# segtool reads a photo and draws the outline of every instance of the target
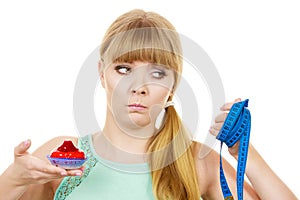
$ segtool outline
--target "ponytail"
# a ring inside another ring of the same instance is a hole
[[[150,166],[152,175],[153,191],[156,199],[161,200],[175,199],[178,200],[196,200],[200,199],[200,194],[199,187],[192,148],[192,142],[191,137],[186,129],[185,129],[181,120],[173,106],[169,106],[166,110],[165,122],[159,133],[155,135],[149,145],[148,150],[150,154]]]

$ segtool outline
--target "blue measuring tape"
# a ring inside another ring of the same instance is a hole
[[[225,200],[229,200],[233,199],[233,197],[228,186],[223,169],[222,164],[222,146],[224,142],[228,147],[232,147],[236,142],[240,141],[239,148],[238,156],[237,175],[237,186],[238,200],[243,200],[243,193],[244,177],[245,171],[248,152],[249,140],[250,137],[251,119],[250,111],[247,108],[249,99],[245,99],[247,100],[233,104],[224,123],[222,128],[218,134],[217,139],[221,141],[220,156],[220,179],[222,191]]]

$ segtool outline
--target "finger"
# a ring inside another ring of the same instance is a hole
[[[42,167],[41,167],[38,169],[37,170],[41,172],[49,175],[53,175],[54,177],[59,176],[57,177],[64,176],[81,176],[83,173],[83,167],[78,169],[71,170],[67,170],[63,168],[54,166],[50,164],[47,163],[47,164]]]
[[[54,175],[56,176],[58,175],[63,176],[67,175],[67,171],[65,169],[52,165],[46,161],[32,156],[29,156],[25,159],[29,160],[25,163],[25,167],[29,170],[33,172],[38,172],[50,175]]]
[[[234,103],[240,102],[241,100],[242,99],[238,98],[234,100],[234,102],[225,103],[220,109],[222,111],[229,111]]]
[[[42,184],[50,181],[55,179],[59,179],[64,177],[68,175],[67,171],[64,169],[57,167],[53,166],[45,161],[37,159],[33,160],[35,159],[29,158],[32,156],[27,156],[26,160],[31,160],[29,163],[25,163],[25,165],[23,165],[27,171],[22,178],[28,181],[29,184]]]
[[[74,170],[65,170],[65,172],[59,173],[53,173],[43,172],[39,171],[37,172],[39,179],[44,180],[42,179],[46,180],[55,179],[61,178],[67,176],[82,176],[83,173],[84,172],[78,169]]]
[[[32,184],[43,184],[48,182],[52,180],[59,179],[63,178],[63,177],[67,176],[67,172],[65,175],[57,174],[50,174],[46,172],[36,171],[35,171],[31,173],[27,178],[31,185]]]
[[[34,172],[31,176],[32,179],[39,182],[40,183],[45,183],[51,180],[62,178],[68,175],[67,174],[67,173],[63,175],[59,174],[51,174],[50,172],[50,174],[46,172],[45,172],[38,171]]]
[[[74,170],[67,170],[67,175],[70,176],[82,176],[83,172],[81,169],[76,169]]]
[[[236,98],[234,102],[237,103],[235,102],[240,102],[241,100],[241,98],[237,98],[237,100]]]
[[[53,175],[66,176],[68,173],[65,169],[58,167],[48,164],[44,165],[46,166],[41,167],[40,166],[37,170],[41,172],[49,175]]]
[[[30,140],[26,140],[24,141],[17,146],[15,147],[14,151],[14,155],[16,156],[20,156],[26,153],[28,149],[29,149],[31,145],[31,141]]]
[[[216,123],[214,124],[213,124],[212,128],[218,131],[220,131],[223,125],[223,123]]]
[[[215,121],[215,123],[220,123],[224,122],[228,114],[229,113],[222,112],[224,113],[220,113],[220,114],[216,116]]]
[[[217,136],[219,133],[219,131],[211,127],[209,130],[210,134],[214,135],[212,136]]]

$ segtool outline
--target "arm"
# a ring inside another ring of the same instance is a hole
[[[32,154],[28,153],[27,151],[31,145],[31,141],[27,141],[23,142],[16,147],[14,153],[15,158],[13,163],[4,171],[0,177],[0,200],[5,199],[5,200],[26,199],[33,199],[33,197],[39,199],[43,199],[45,193],[40,189],[50,186],[51,181],[60,179],[68,175],[75,175],[82,172],[79,170],[75,170],[67,171],[61,168],[53,166],[47,161],[45,156],[63,140],[61,136],[48,142],[42,146],[35,152]]]
[[[219,154],[212,149],[205,157],[196,159],[196,163],[198,171],[200,186],[200,191],[201,189],[203,199],[213,200],[216,199],[223,199],[222,190],[221,190],[219,174]],[[223,158],[223,169],[226,176],[226,180],[234,198],[237,199],[236,182],[236,172],[234,168]],[[251,200],[256,200],[260,199],[254,190],[249,183],[245,181],[244,184],[244,199]],[[204,149],[210,149],[207,147],[202,144],[200,151]],[[198,153],[199,156],[199,150]]]
[[[21,195],[25,192],[28,186],[16,183],[14,179],[12,178],[13,170],[14,172],[12,165],[10,165],[0,177],[0,200],[8,199],[9,200],[19,199]]]
[[[288,199],[290,200],[297,199],[295,195],[292,192],[286,185],[272,170],[252,145],[250,145],[249,148],[248,161],[246,170],[246,174],[249,180],[257,193],[261,198],[262,199]]]
[[[247,165],[246,168],[246,175],[251,183],[254,189],[261,199],[297,199],[295,195],[292,192],[285,184],[272,170],[263,159],[260,155],[250,143],[249,145]],[[217,116],[215,120],[215,124],[210,128],[210,133],[216,136],[219,132],[224,122],[228,112],[233,104],[234,103],[240,101],[240,99],[236,99],[235,102],[225,104],[220,110],[224,112]],[[230,154],[237,160],[238,156],[239,142],[232,147],[228,149]],[[226,174],[226,168],[224,166]]]

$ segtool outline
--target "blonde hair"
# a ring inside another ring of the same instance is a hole
[[[130,63],[136,61],[144,61],[164,65],[174,70],[175,80],[173,90],[178,85],[183,64],[181,44],[178,33],[170,22],[161,16],[153,12],[147,12],[137,9],[126,13],[117,18],[108,29],[104,37],[100,50],[100,55],[105,65],[116,62],[125,62]],[[149,162],[152,175],[153,191],[156,199],[174,199],[178,200],[189,199],[191,200],[200,199],[200,195],[199,186],[192,149],[192,142],[190,134],[184,127],[182,122],[174,107],[171,106],[166,109],[165,123],[158,133],[151,138],[148,147],[148,152],[151,156]],[[168,100],[172,100],[173,92]]]

